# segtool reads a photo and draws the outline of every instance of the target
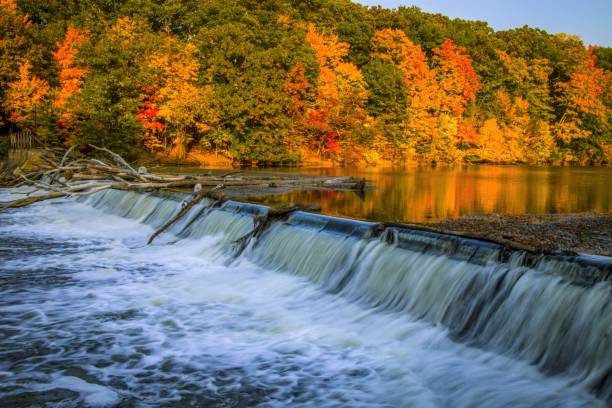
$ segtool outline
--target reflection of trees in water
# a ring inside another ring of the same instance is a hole
[[[486,213],[522,214],[527,213],[609,212],[612,193],[608,189],[612,173],[612,168],[565,168],[513,166],[474,166],[463,168],[410,169],[402,172],[340,169],[312,170],[307,172],[331,175],[346,175],[369,178],[377,188],[360,196],[354,192],[308,191],[290,193],[274,200],[319,204],[324,213],[364,219],[394,221],[425,221],[431,219],[455,218],[466,214]]]

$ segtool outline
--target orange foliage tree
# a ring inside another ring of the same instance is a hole
[[[312,126],[312,122],[308,123],[305,119],[308,95],[310,84],[306,75],[306,70],[303,64],[298,62],[291,68],[285,81],[284,92],[289,96],[290,101],[284,108],[287,115],[291,120],[291,137],[297,145],[303,145],[305,141],[304,129],[308,126]]]
[[[585,138],[593,132],[583,126],[583,121],[589,118],[602,119],[606,116],[606,108],[604,104],[603,97],[606,90],[606,86],[609,82],[605,71],[596,65],[597,58],[593,53],[593,48],[589,48],[584,59],[576,68],[568,81],[558,84],[560,94],[558,103],[563,107],[563,115],[556,125],[554,130],[555,136],[565,143],[569,143],[574,139]]]
[[[299,119],[303,113],[303,110],[306,103],[306,97],[308,89],[310,85],[306,75],[305,67],[300,63],[296,63],[290,70],[285,84],[285,91],[289,96],[293,104],[287,107],[287,112],[289,116],[295,119]]]
[[[74,108],[69,104],[70,100],[81,88],[83,81],[89,70],[86,68],[78,66],[75,62],[75,58],[78,52],[77,47],[85,42],[89,36],[89,31],[69,26],[62,42],[58,43],[58,48],[53,54],[54,59],[59,68],[58,78],[60,87],[55,94],[53,102],[53,107],[59,111],[58,127],[66,132],[70,131],[73,120],[73,114]],[[71,143],[68,139],[66,142]]]
[[[434,48],[432,62],[439,89],[440,99],[438,106],[440,118],[430,151],[430,157],[437,161],[454,161],[460,159],[460,152],[456,149],[457,144],[473,143],[478,139],[471,118],[463,118],[469,104],[475,101],[477,94],[481,87],[480,82],[465,48],[455,45],[451,39],[446,39],[439,48]]]
[[[29,62],[25,62],[20,65],[18,79],[10,83],[6,98],[5,106],[10,110],[10,120],[22,126],[31,126],[34,122],[38,107],[40,106],[49,91],[49,86],[47,82],[39,78],[31,73],[32,66]]]
[[[402,71],[405,83],[408,87],[408,93],[410,98],[414,98],[421,93],[432,87],[434,80],[434,74],[430,69],[427,63],[426,56],[421,47],[413,43],[403,31],[398,29],[383,29],[376,32],[372,40],[372,58],[379,58],[391,63],[396,66]]]
[[[320,70],[317,82],[317,93],[315,102],[306,111],[305,131],[309,134],[311,145],[320,152],[333,153],[339,153],[343,139],[352,129],[365,121],[366,116],[363,108],[367,99],[367,93],[364,80],[360,70],[353,63],[345,62],[349,49],[349,44],[340,41],[336,35],[319,33],[314,24],[309,24],[307,28],[306,41],[310,48],[314,51]]]
[[[9,85],[19,79],[22,74],[22,68],[24,64],[29,64],[36,59],[38,52],[37,48],[32,43],[30,35],[33,29],[34,29],[28,16],[20,11],[15,0],[0,0],[0,104],[4,111],[10,112],[10,105],[14,107],[15,103],[10,101],[7,94],[10,89]],[[3,125],[4,115],[0,115],[0,125]],[[20,118],[19,114],[13,117]]]
[[[434,48],[432,51],[434,55],[433,60],[433,65],[440,89],[443,94],[440,106],[441,111],[448,112],[457,117],[461,116],[465,111],[468,104],[476,99],[476,95],[481,86],[476,73],[472,65],[471,59],[466,53],[466,48],[455,45],[451,39],[447,39],[439,48]]]
[[[438,100],[438,90],[433,71],[428,66],[425,54],[419,46],[413,43],[403,31],[398,29],[383,29],[376,32],[372,40],[372,58],[379,58],[392,64],[401,70],[406,91],[408,104],[406,118],[406,122],[402,127],[405,133],[404,137],[411,149],[423,150],[423,146],[429,144],[433,138],[437,123],[437,116],[433,113]]]
[[[13,15],[17,15],[18,13],[17,5],[15,0],[0,0],[0,10],[5,13]]]

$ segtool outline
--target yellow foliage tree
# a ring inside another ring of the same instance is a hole
[[[428,160],[435,163],[442,162],[450,163],[457,161],[461,158],[461,154],[457,148],[458,118],[448,113],[442,113],[438,118],[436,129],[432,136],[427,156]]]
[[[506,147],[504,141],[504,133],[502,129],[495,118],[489,118],[484,121],[479,131],[480,139],[480,145],[478,151],[478,155],[480,159],[488,162],[505,161],[509,161],[506,152]]]
[[[526,150],[530,137],[530,133],[531,119],[528,112],[529,104],[526,100],[520,97],[511,97],[506,91],[498,90],[494,103],[496,112],[501,112],[493,123],[490,119],[484,122],[480,132],[479,143],[479,150],[478,154],[482,160],[494,162],[496,161],[505,162],[522,162],[526,161]]]
[[[543,120],[540,120],[531,127],[526,156],[529,162],[536,163],[548,163],[556,147],[550,124]]]
[[[173,145],[173,150],[175,155],[182,158],[186,155],[188,145],[194,135],[204,136],[216,119],[212,105],[212,86],[198,86],[197,82],[200,66],[197,60],[197,48],[189,43],[183,43],[173,37],[168,37],[164,42],[163,46],[151,56],[149,64],[154,80],[159,86],[157,93],[157,97],[159,109],[158,115],[165,123]]]
[[[8,93],[7,91],[5,106],[10,110],[10,120],[22,126],[27,126],[32,124],[35,118],[37,109],[43,101],[49,90],[49,86],[47,82],[39,78],[31,73],[31,63],[25,62],[20,65],[18,79],[10,83]]]
[[[522,97],[528,101],[529,105],[530,115],[535,119],[543,119],[550,120],[552,111],[552,101],[549,88],[550,75],[554,72],[547,59],[543,58],[537,58],[529,59],[521,57],[512,57],[504,51],[498,49],[497,54],[503,66],[507,75],[505,79],[507,89],[513,90],[513,95]]]

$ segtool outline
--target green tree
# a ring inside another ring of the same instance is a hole
[[[141,141],[142,127],[136,116],[137,110],[140,103],[141,86],[146,80],[143,69],[146,60],[154,43],[149,32],[128,18],[120,18],[113,25],[109,26],[101,33],[93,37],[81,50],[77,58],[81,64],[90,68],[90,72],[83,83],[81,91],[72,99],[74,108],[76,133],[75,143],[94,144],[112,149],[129,157],[135,157],[142,145]]]

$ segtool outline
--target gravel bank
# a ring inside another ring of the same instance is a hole
[[[437,222],[418,224],[426,227],[445,232],[470,235],[498,241],[507,241],[532,248],[537,251],[550,252],[562,252],[585,253],[608,256],[612,256],[612,214],[546,214],[544,215],[485,215],[469,216]]]

